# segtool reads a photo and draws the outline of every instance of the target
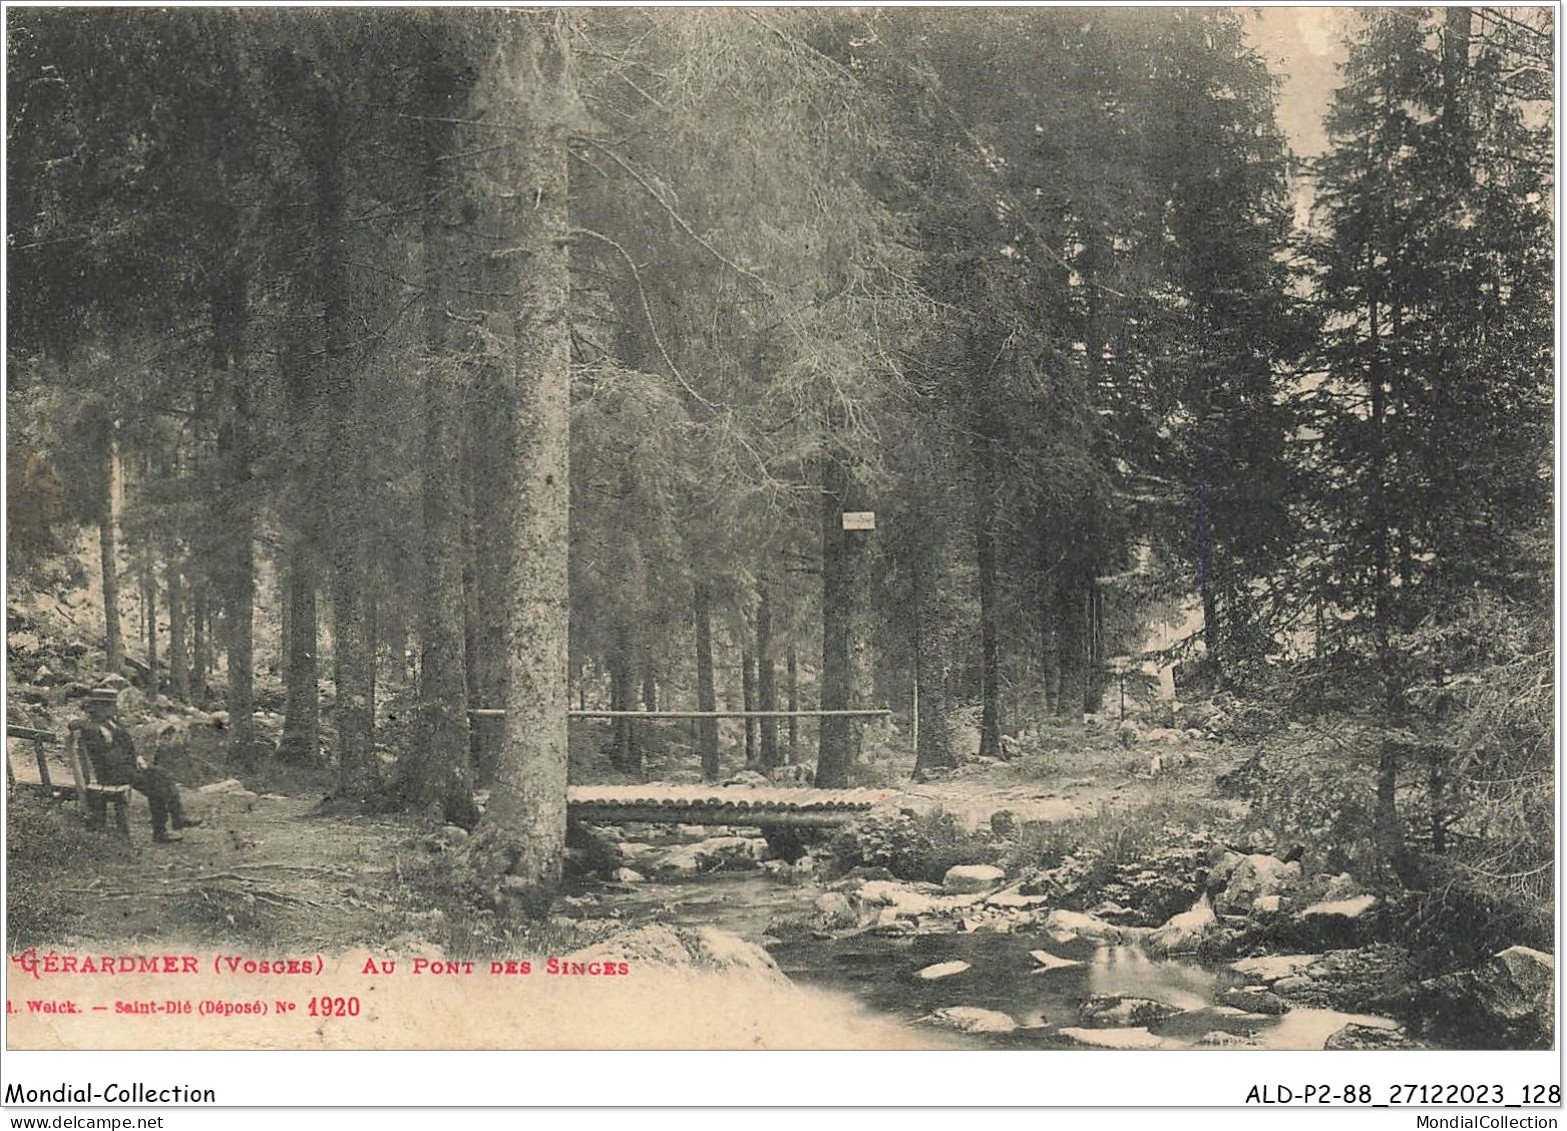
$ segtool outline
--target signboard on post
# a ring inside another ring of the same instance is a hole
[[[842,512],[842,529],[846,531],[869,530],[875,530],[875,512],[870,511],[862,512]]]

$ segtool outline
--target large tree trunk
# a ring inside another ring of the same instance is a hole
[[[428,814],[447,823],[471,829],[478,821],[471,770],[466,661],[464,643],[462,466],[463,372],[448,342],[448,313],[460,258],[453,254],[451,230],[461,219],[446,216],[448,174],[443,164],[451,158],[460,93],[458,77],[433,53],[423,64],[425,102],[423,238],[424,250],[424,328],[423,549],[419,682],[421,755],[419,800]]]
[[[254,552],[256,492],[252,474],[255,423],[246,353],[248,314],[248,280],[238,248],[238,218],[231,207],[225,211],[219,246],[224,263],[213,286],[210,299],[213,365],[227,398],[217,437],[218,470],[224,504],[219,518],[226,528],[221,554],[222,585],[228,665],[228,707],[233,748],[244,762],[252,763],[257,755],[254,736],[253,622],[255,597],[255,569]]]
[[[142,593],[143,623],[148,670],[146,681],[146,690],[149,697],[156,697],[160,691],[160,679],[157,634],[157,587],[150,556],[146,559],[142,572]]]
[[[207,693],[207,677],[211,669],[211,634],[207,592],[205,584],[197,584],[192,595],[192,654],[190,694],[192,703],[199,703],[205,700]]]
[[[1197,559],[1197,585],[1201,601],[1204,654],[1212,688],[1217,691],[1222,688],[1223,637],[1217,584],[1214,575],[1214,557],[1211,533],[1208,488],[1206,479],[1199,482],[1197,505],[1196,555]]]
[[[642,701],[643,709],[650,712],[658,711],[657,700],[657,679],[654,665],[650,659],[644,658],[642,666]]]
[[[118,446],[117,425],[111,420],[106,420],[103,426],[104,468],[104,494],[99,526],[100,569],[103,595],[105,634],[105,669],[118,675],[123,663],[123,642],[119,611],[118,539],[120,516],[121,482],[121,466]]]
[[[707,586],[699,580],[694,587],[694,604],[698,710],[705,712],[717,711],[716,702],[711,624],[711,597]],[[704,780],[715,781],[720,773],[717,720],[713,718],[698,719],[698,743]]]
[[[611,709],[617,711],[631,711],[636,709],[635,696],[635,651],[632,631],[629,625],[622,623],[615,626],[613,645],[608,663],[611,680]],[[622,773],[640,776],[642,767],[634,720],[627,718],[613,719],[612,733],[611,764]]]
[[[461,495],[463,508],[461,523],[463,561],[461,575],[463,614],[464,675],[467,700],[471,709],[485,706],[481,694],[477,656],[480,615],[473,543],[473,494],[470,471],[473,465],[470,429],[465,425],[463,438]],[[493,772],[493,764],[485,760],[484,720],[469,715],[469,760],[473,768],[476,787],[484,787]]]
[[[285,695],[288,660],[292,647],[293,625],[291,620],[292,588],[292,577],[286,577],[286,583],[281,588],[279,594],[278,620],[279,622],[278,669],[285,681]],[[291,561],[287,571],[292,572]]]
[[[497,237],[514,274],[514,296],[497,305],[491,330],[513,346],[506,375],[515,431],[506,462],[507,508],[501,520],[509,538],[506,719],[500,763],[477,848],[484,873],[507,872],[514,880],[506,890],[526,906],[541,910],[560,882],[566,830],[568,667],[569,374],[567,164],[568,122],[578,114],[564,12],[525,15],[497,11],[498,48],[479,80],[473,117],[505,124],[505,134],[486,133],[484,145],[504,141],[495,163]]]
[[[741,630],[740,649],[742,693],[742,709],[747,712],[756,711],[756,665],[754,655],[747,642],[746,628],[742,626]],[[743,719],[745,739],[745,763],[748,769],[754,769],[758,767],[757,720],[748,716]]]
[[[189,657],[187,647],[187,631],[183,582],[177,556],[172,554],[165,568],[170,623],[169,658],[170,677],[169,682],[169,695],[177,702],[187,702],[190,698]]]
[[[800,711],[798,693],[798,662],[796,648],[791,638],[787,654],[786,665],[787,702],[790,713]],[[788,744],[787,759],[790,764],[797,764],[799,756],[799,719],[792,713],[788,720]]]
[[[1392,738],[1383,738],[1379,752],[1377,775],[1377,794],[1373,828],[1373,837],[1379,866],[1392,878],[1404,879],[1406,872],[1406,852],[1402,822],[1397,810],[1396,800],[1400,758],[1400,744]]]
[[[1088,664],[1085,679],[1084,711],[1088,713],[1097,713],[1102,709],[1104,697],[1110,685],[1110,674],[1106,659],[1104,636],[1104,592],[1091,572],[1086,581],[1085,646]]]
[[[967,342],[968,362],[973,374],[974,390],[971,401],[971,442],[974,464],[974,536],[978,577],[981,711],[979,755],[992,758],[1001,757],[999,684],[1000,668],[1000,645],[996,535],[998,520],[998,451],[1001,441],[1003,421],[997,370],[1006,347],[998,352],[986,335],[976,330]]]
[[[776,676],[773,649],[771,595],[765,579],[759,585],[759,599],[756,624],[757,692],[758,709],[764,711],[777,711]],[[759,721],[759,758],[761,767],[765,770],[779,766],[778,738],[778,724],[776,719],[764,718]]]
[[[255,587],[253,529],[250,513],[250,500],[242,499],[231,512],[231,553],[224,609],[225,614],[228,690],[227,700],[233,746],[243,761],[252,762],[257,756],[254,733],[254,593]],[[231,454],[236,466],[230,483],[234,486],[233,495],[247,495],[251,489],[248,473],[239,471],[237,465],[249,462],[236,452]],[[248,416],[248,401],[246,397],[247,403],[237,411],[243,416]],[[242,447],[246,440],[236,436],[235,447]]]
[[[298,764],[313,764],[319,752],[319,707],[317,645],[317,597],[313,550],[297,543],[291,551],[285,617],[288,629],[284,658],[285,703],[283,732],[278,752],[279,759]]]
[[[301,765],[314,764],[318,758],[320,725],[318,596],[319,582],[318,548],[323,532],[318,501],[326,485],[321,466],[324,446],[319,430],[323,412],[321,372],[311,363],[310,337],[302,334],[301,341],[284,349],[279,363],[289,430],[294,440],[284,518],[291,532],[283,597],[281,654],[285,694],[283,731],[278,751],[279,759]],[[301,263],[301,273],[306,275],[302,302],[311,297],[308,287],[314,263]]]
[[[981,691],[980,757],[1001,757],[999,693],[1000,661],[998,583],[995,543],[993,528],[993,491],[982,489],[982,509],[978,518],[977,543],[978,584],[980,605]]]
[[[427,373],[424,497],[424,580],[421,607],[419,689],[424,760],[421,799],[426,809],[448,823],[471,829],[478,821],[471,770],[462,578],[459,493],[460,447],[455,433],[462,407],[449,359],[435,356]]]
[[[1057,588],[1054,601],[1057,631],[1059,684],[1058,716],[1081,721],[1087,696],[1088,670],[1085,593],[1080,585],[1062,583]]]
[[[470,416],[470,458],[468,474],[472,495],[469,524],[473,562],[473,606],[472,697],[476,707],[491,709],[504,707],[507,681],[506,639],[510,607],[507,589],[509,535],[500,519],[506,508],[503,470],[498,464],[504,460],[511,430],[509,401],[498,365],[487,361],[475,371],[474,409]],[[488,718],[474,721],[476,770],[483,781],[492,781],[498,768],[505,727],[503,720]]]
[[[1042,585],[1042,594],[1040,598],[1040,614],[1042,645],[1042,670],[1044,709],[1047,715],[1057,715],[1061,713],[1062,676],[1061,659],[1062,630],[1055,585],[1049,580]]]
[[[842,513],[849,508],[851,485],[846,466],[831,454],[823,458],[821,506],[823,577],[823,654],[820,678],[822,711],[852,710],[854,702],[854,659],[852,646],[858,545],[855,539],[864,535],[842,530]],[[847,788],[853,761],[855,729],[851,718],[839,716],[821,718],[816,785],[823,788]]]
[[[958,754],[954,749],[950,722],[953,693],[953,643],[950,580],[934,547],[920,546],[913,564],[913,633],[916,745],[915,777],[919,777],[932,770],[950,768],[959,764]]]
[[[375,656],[369,609],[366,495],[370,488],[367,430],[364,419],[367,403],[360,371],[352,363],[350,344],[345,175],[339,108],[328,98],[323,105],[321,148],[317,157],[319,287],[323,305],[322,334],[326,352],[323,369],[327,376],[332,481],[330,546],[336,729],[338,734],[338,796],[345,800],[365,800],[380,791],[380,776],[373,749],[375,701]]]
[[[470,493],[467,528],[472,550],[472,651],[470,657],[472,706],[485,709],[504,709],[507,693],[507,645],[512,598],[508,589],[513,537],[504,520],[510,500],[508,464],[515,428],[509,370],[497,350],[482,350],[470,376],[473,385],[466,431],[468,458],[465,480]],[[480,239],[477,231],[466,261],[468,277],[478,280],[469,286],[487,295],[505,294],[511,289],[514,266],[507,258],[492,256],[493,247]],[[506,727],[504,718],[485,717],[472,723],[477,776],[488,785],[498,772]],[[461,191],[475,216],[485,215],[481,190],[474,185],[464,184]],[[484,298],[469,301],[468,306],[484,305]],[[493,313],[482,315],[498,322],[499,317]],[[497,325],[496,334],[509,332]]]

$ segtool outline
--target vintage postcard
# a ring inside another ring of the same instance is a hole
[[[1097,1050],[1145,1064],[1199,1049],[1152,1103],[1557,1106],[1554,709],[1554,7],[1232,7],[40,7],[6,9],[6,1048],[12,1050]],[[1515,1052],[1481,1071],[1392,1079],[1389,1060],[1353,1056],[1321,1086],[1242,1069],[1253,1051]],[[213,1104],[200,1081],[82,1086],[31,1073],[7,1104]],[[1111,1103],[1096,1069],[1035,1102]]]

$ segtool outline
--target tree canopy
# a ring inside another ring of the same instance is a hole
[[[1359,13],[1320,160],[1296,160],[1274,117],[1280,83],[1233,9],[930,9],[146,10],[8,10],[10,568],[27,568],[74,524],[99,528],[107,668],[119,666],[121,601],[138,592],[152,630],[123,648],[180,695],[222,694],[242,756],[329,768],[343,804],[401,804],[480,831],[474,858],[530,901],[558,878],[567,776],[640,781],[691,755],[710,779],[745,748],[750,769],[814,756],[819,785],[850,785],[866,725],[844,718],[675,729],[568,719],[568,709],[889,709],[908,773],[1004,754],[1004,734],[1101,710],[1113,669],[1182,660],[1193,687],[1383,713],[1401,736],[1416,706],[1440,701],[1469,721],[1420,738],[1446,759],[1430,798],[1432,839],[1495,800],[1501,738],[1457,688],[1533,662],[1550,570],[1552,310],[1548,30],[1476,8]],[[251,723],[276,671],[289,719],[275,751]],[[1394,823],[1403,745],[1390,737],[1382,762],[1384,819]],[[1155,657],[1153,626],[1196,619],[1197,629]],[[843,513],[875,511],[875,531],[847,530]]]

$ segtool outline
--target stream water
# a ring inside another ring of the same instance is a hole
[[[1252,1015],[1214,1002],[1227,987],[1245,984],[1239,973],[1180,959],[1152,959],[1135,946],[1103,945],[1079,937],[1063,943],[1035,931],[893,934],[870,931],[829,938],[796,934],[781,942],[766,933],[776,920],[808,914],[820,890],[811,885],[793,886],[753,873],[710,876],[682,883],[645,885],[600,894],[602,909],[632,923],[656,920],[674,926],[713,926],[765,945],[792,981],[852,1000],[881,1016],[912,1025],[944,1008],[969,1007],[1004,1013],[1020,1026],[1011,1032],[961,1033],[933,1029],[961,1045],[998,1048],[1083,1047],[1060,1030],[1081,1027],[1079,1004],[1092,995],[1113,995],[1157,1001],[1182,1011],[1146,1028],[1162,1048],[1192,1048],[1208,1033],[1229,1033],[1264,1049],[1320,1049],[1330,1035],[1350,1022],[1391,1028],[1395,1023],[1383,1018],[1298,1007],[1281,1016]],[[1107,1042],[1151,1043],[1150,1037],[1124,1030],[1096,1030],[1091,1038]],[[919,972],[939,963],[968,963],[961,973],[935,979],[920,978]],[[1045,971],[1030,953],[1037,950],[1080,964]]]

